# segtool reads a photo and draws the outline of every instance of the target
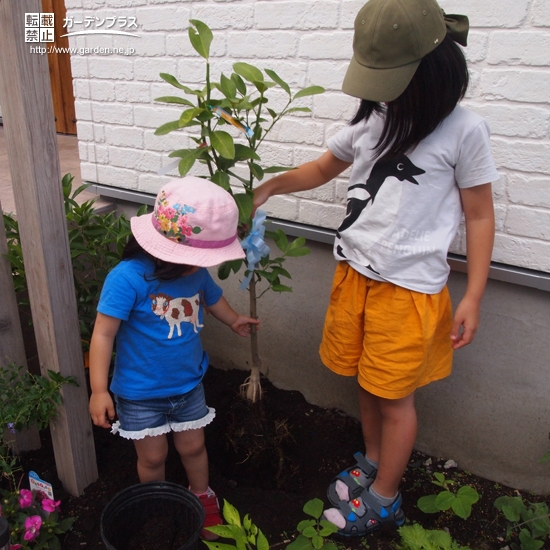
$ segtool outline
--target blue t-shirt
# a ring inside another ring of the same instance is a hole
[[[154,263],[148,258],[142,255],[120,262],[107,276],[97,309],[103,314],[122,320],[116,338],[116,356],[114,373],[110,388],[112,392],[126,399],[138,400],[179,395],[189,392],[200,383],[208,366],[208,357],[201,345],[200,334],[203,324],[203,305],[210,306],[218,302],[222,295],[222,290],[214,281],[206,269],[202,268],[192,274],[170,281],[153,280]]]

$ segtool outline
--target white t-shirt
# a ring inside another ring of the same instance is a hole
[[[346,127],[328,141],[328,148],[339,159],[353,163],[348,190],[347,214],[338,231],[334,246],[334,257],[340,261],[347,261],[358,271],[373,279],[387,281],[412,290],[429,294],[436,294],[445,286],[450,268],[447,263],[447,253],[457,231],[462,215],[459,188],[467,188],[495,181],[498,177],[490,147],[490,130],[482,117],[458,105],[435,131],[426,138],[409,154],[378,162],[372,154],[383,128],[383,117],[374,113],[368,121]]]

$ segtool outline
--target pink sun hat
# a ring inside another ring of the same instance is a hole
[[[208,180],[192,176],[172,180],[162,187],[157,195],[153,213],[131,218],[132,233],[141,247],[154,257],[172,263],[203,267],[211,267],[227,261],[246,258],[237,235],[238,208],[231,194]]]

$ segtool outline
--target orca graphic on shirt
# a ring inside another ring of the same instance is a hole
[[[425,173],[425,170],[418,167],[403,153],[389,158],[385,157],[378,160],[373,166],[366,183],[352,184],[347,190],[360,189],[368,194],[367,198],[348,197],[345,217],[337,231],[337,238],[341,238],[341,233],[349,229],[359,218],[368,205],[373,206],[376,198],[387,179],[392,177],[402,182],[407,181],[414,184],[420,185],[414,177]],[[392,204],[387,200],[376,207],[381,215],[391,215]],[[401,192],[397,191],[389,194],[385,193],[385,197],[390,197],[396,204]],[[339,243],[336,249],[338,255],[346,259],[345,252]],[[367,268],[377,274],[379,273],[369,264]]]
[[[394,177],[402,181],[406,180],[417,185],[419,184],[413,177],[424,173],[426,171],[414,165],[406,155],[402,154],[389,158],[383,157],[375,163],[365,184],[355,184],[349,187],[348,191],[355,189],[363,189],[370,195],[365,199],[360,199],[353,197],[348,198],[347,202],[346,215],[337,232],[338,238],[340,233],[347,229],[358,219],[360,215],[367,206],[370,201],[373,204],[377,194],[388,177]]]

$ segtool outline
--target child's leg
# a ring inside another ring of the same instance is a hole
[[[201,428],[174,432],[174,442],[188,477],[190,490],[199,498],[205,510],[206,515],[203,527],[208,527],[223,524],[222,520],[218,500],[214,492],[208,485],[208,460],[204,437],[204,430]],[[201,538],[212,541],[219,537],[204,529],[201,532]]]
[[[133,440],[138,457],[137,462],[137,469],[140,482],[165,481],[165,463],[168,451],[168,444],[166,434],[155,436],[147,436],[142,439]]]
[[[208,488],[208,460],[204,436],[204,428],[180,431],[173,434],[175,446],[179,454],[188,478],[191,491],[197,494],[204,493]]]
[[[414,393],[403,398],[394,400],[381,398],[373,395],[361,388],[359,392],[359,398],[362,428],[368,456],[371,460],[378,462],[378,471],[372,486],[373,491],[384,498],[395,498],[400,482],[409,460],[415,442],[417,431],[417,419],[414,404]]]

